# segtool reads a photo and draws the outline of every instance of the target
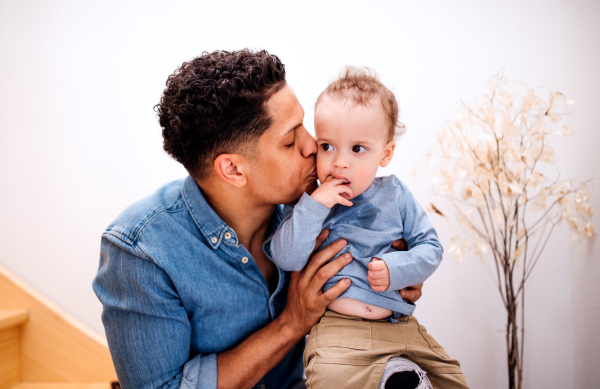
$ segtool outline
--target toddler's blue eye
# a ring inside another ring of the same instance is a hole
[[[324,151],[334,151],[334,150],[333,146],[327,143],[323,143],[322,145],[321,143],[321,146]]]
[[[366,151],[366,148],[362,146],[358,145],[356,145],[352,147],[352,151],[356,153],[362,153]]]

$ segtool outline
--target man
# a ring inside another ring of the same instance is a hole
[[[207,53],[181,66],[169,79],[157,110],[163,131],[165,150],[190,172],[189,178],[163,186],[153,195],[129,207],[105,231],[102,238],[100,266],[93,288],[104,306],[103,319],[112,356],[122,388],[287,388],[302,382],[303,338],[323,315],[326,306],[349,286],[349,280],[342,280],[333,288],[322,294],[323,284],[353,259],[345,255],[329,262],[346,244],[339,240],[313,255],[303,271],[290,274],[278,269],[270,260],[268,246],[263,245],[281,219],[280,204],[293,203],[305,192],[311,193],[316,187],[315,158],[316,144],[303,125],[304,112],[292,90],[286,83],[284,66],[277,57],[267,53],[243,51]],[[401,292],[406,299],[416,301],[421,293],[419,286]],[[327,235],[325,230],[316,242],[317,248]],[[395,247],[400,248],[404,242],[395,242]]]

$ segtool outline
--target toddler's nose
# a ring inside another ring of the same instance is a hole
[[[343,156],[342,153],[338,153],[334,161],[333,165],[335,168],[344,169],[349,168],[349,166],[348,159]]]

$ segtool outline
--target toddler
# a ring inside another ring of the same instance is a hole
[[[398,120],[398,107],[394,94],[366,69],[347,68],[340,78],[329,85],[318,98],[315,110],[315,130],[318,149],[316,160],[318,177],[321,184],[310,196],[305,193],[295,206],[285,206],[282,222],[269,243],[273,260],[282,270],[297,271],[303,268],[322,229],[329,229],[330,233],[321,248],[341,238],[349,242],[338,255],[351,254],[354,260],[327,282],[324,292],[344,278],[349,278],[353,283],[340,297],[331,303],[321,321],[314,326],[308,338],[304,356],[308,388],[390,388],[394,373],[405,370],[417,371],[421,387],[429,387],[429,379],[434,387],[453,388],[467,388],[458,361],[449,358],[443,349],[412,316],[415,305],[400,298],[399,290],[425,281],[437,268],[442,258],[442,247],[427,216],[405,185],[395,176],[375,177],[378,167],[390,164],[395,148],[395,137],[403,133],[404,127]],[[409,251],[395,251],[390,244],[400,238],[405,240]]]

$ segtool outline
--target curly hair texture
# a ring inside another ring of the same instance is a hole
[[[377,74],[373,69],[367,67],[359,68],[349,66],[342,69],[338,78],[329,84],[325,90],[319,96],[316,101],[315,110],[324,97],[328,97],[343,101],[351,101],[355,104],[359,105],[366,106],[374,99],[378,99],[384,111],[388,124],[388,142],[402,135],[405,131],[405,125],[399,121],[399,109],[398,104],[394,95],[388,88],[381,83]]]
[[[285,86],[285,68],[278,57],[265,51],[243,50],[229,52],[225,51],[204,52],[201,56],[182,64],[168,79],[160,103],[155,106],[161,127],[164,140],[164,150],[185,167],[192,177],[201,180],[208,176],[213,162],[222,153],[241,153],[251,155],[252,144],[271,126],[272,122],[266,104],[270,97]]]

